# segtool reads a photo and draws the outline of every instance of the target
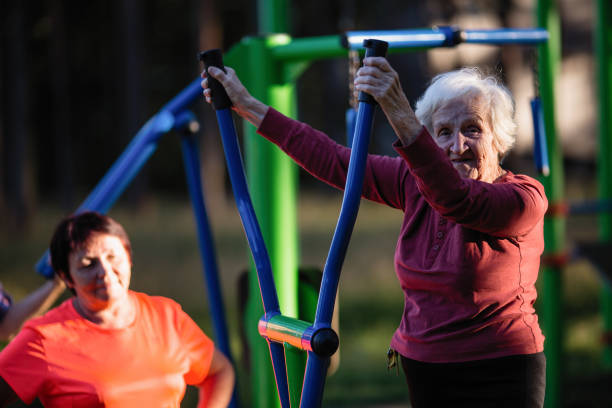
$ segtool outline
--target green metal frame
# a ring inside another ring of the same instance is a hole
[[[550,101],[555,101],[554,88],[554,80],[558,77],[561,53],[560,19],[554,0],[538,0],[536,15],[537,26],[549,30],[549,42],[539,47],[540,94],[544,103],[544,113],[547,143],[550,161],[550,176],[541,179],[546,191],[549,202],[553,207],[564,202],[564,176],[561,146],[557,142],[554,106]],[[561,407],[562,351],[562,308],[561,304],[562,272],[562,265],[545,265],[542,271],[541,281],[543,286],[542,309],[543,330],[546,337],[545,350],[547,359],[546,392],[545,407]],[[565,252],[566,216],[560,212],[554,212],[545,219],[544,231],[545,237],[545,256],[559,256]]]
[[[598,0],[596,10],[596,22],[595,45],[597,60],[597,70],[599,109],[598,115],[599,121],[598,179],[598,185],[599,199],[604,200],[612,198],[612,127],[610,120],[612,113],[612,30],[610,26],[612,19],[612,7],[609,0]],[[603,320],[603,328],[606,342],[603,351],[603,364],[605,369],[612,370],[612,346],[609,342],[612,331],[612,289],[608,283],[604,282],[601,293],[601,305]],[[611,213],[599,213],[599,223],[600,227],[599,234],[600,239],[607,242],[612,240],[612,220]]]

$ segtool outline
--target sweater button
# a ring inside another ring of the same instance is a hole
[[[444,234],[442,233],[444,232],[439,231],[438,233],[437,231],[436,237],[438,238],[442,238]]]
[[[431,248],[435,251],[438,251],[440,247],[438,244],[436,244]]]

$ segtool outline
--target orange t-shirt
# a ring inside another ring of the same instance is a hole
[[[131,407],[136,406],[159,407],[179,407],[187,384],[201,384],[207,376],[214,349],[214,344],[176,302],[166,298],[149,296],[141,293],[129,291],[137,306],[136,320],[128,327],[123,329],[104,329],[80,316],[74,308],[71,300],[66,301],[43,316],[29,321],[17,336],[0,354],[0,375],[12,388],[22,401],[30,404],[37,396],[45,407]]]

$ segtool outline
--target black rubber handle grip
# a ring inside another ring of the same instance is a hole
[[[380,40],[372,39],[366,39],[363,41],[363,45],[366,50],[365,57],[372,57],[377,56],[386,57],[388,48],[388,43],[384,41]],[[358,98],[359,102],[366,102],[374,105],[376,102],[374,98],[369,94],[361,91]]]
[[[213,49],[199,53],[199,60],[203,62],[208,76],[208,85],[211,90],[212,103],[215,110],[219,110],[229,108],[233,105],[227,94],[222,84],[217,80],[208,74],[208,68],[212,66],[219,68],[226,72],[224,67],[222,51],[219,49]]]

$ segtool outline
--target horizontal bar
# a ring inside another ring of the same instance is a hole
[[[435,28],[431,29],[397,30],[371,31],[351,31],[345,33],[345,46],[350,49],[363,49],[363,40],[368,39],[373,39],[382,40],[388,42],[390,48],[434,47],[442,46],[447,38],[446,34],[438,29]]]
[[[342,45],[341,37],[337,35],[332,36],[327,36],[303,38],[291,39],[290,43],[271,47],[271,53],[275,59],[283,61],[292,61],[309,60],[347,56],[347,49]]]
[[[525,28],[523,29],[509,29],[487,30],[464,30],[461,35],[462,41],[466,43],[499,45],[502,44],[513,44],[534,45],[547,42],[549,38],[548,31],[540,28]]]
[[[521,44],[526,45],[543,43],[548,40],[548,32],[544,29],[537,28],[513,29],[469,30],[460,30],[455,27],[442,26],[428,29],[400,30],[372,31],[350,31],[345,33],[344,45],[350,49],[362,49],[363,40],[369,38],[387,41],[390,48],[408,48],[454,46],[461,43],[486,44],[496,45],[505,44]]]
[[[311,345],[312,329],[312,324],[298,319],[278,314],[276,314],[271,317],[267,318],[265,316],[260,319],[258,325],[258,330],[261,336],[273,341],[280,343],[288,343],[295,347],[303,350],[312,351]]]
[[[328,357],[334,354],[338,347],[339,343],[338,337],[334,330],[329,327],[321,327],[315,330],[312,324],[295,318],[286,316],[276,313],[263,315],[258,324],[258,330],[261,336],[272,342],[289,344],[299,349],[313,352],[322,357]]]

